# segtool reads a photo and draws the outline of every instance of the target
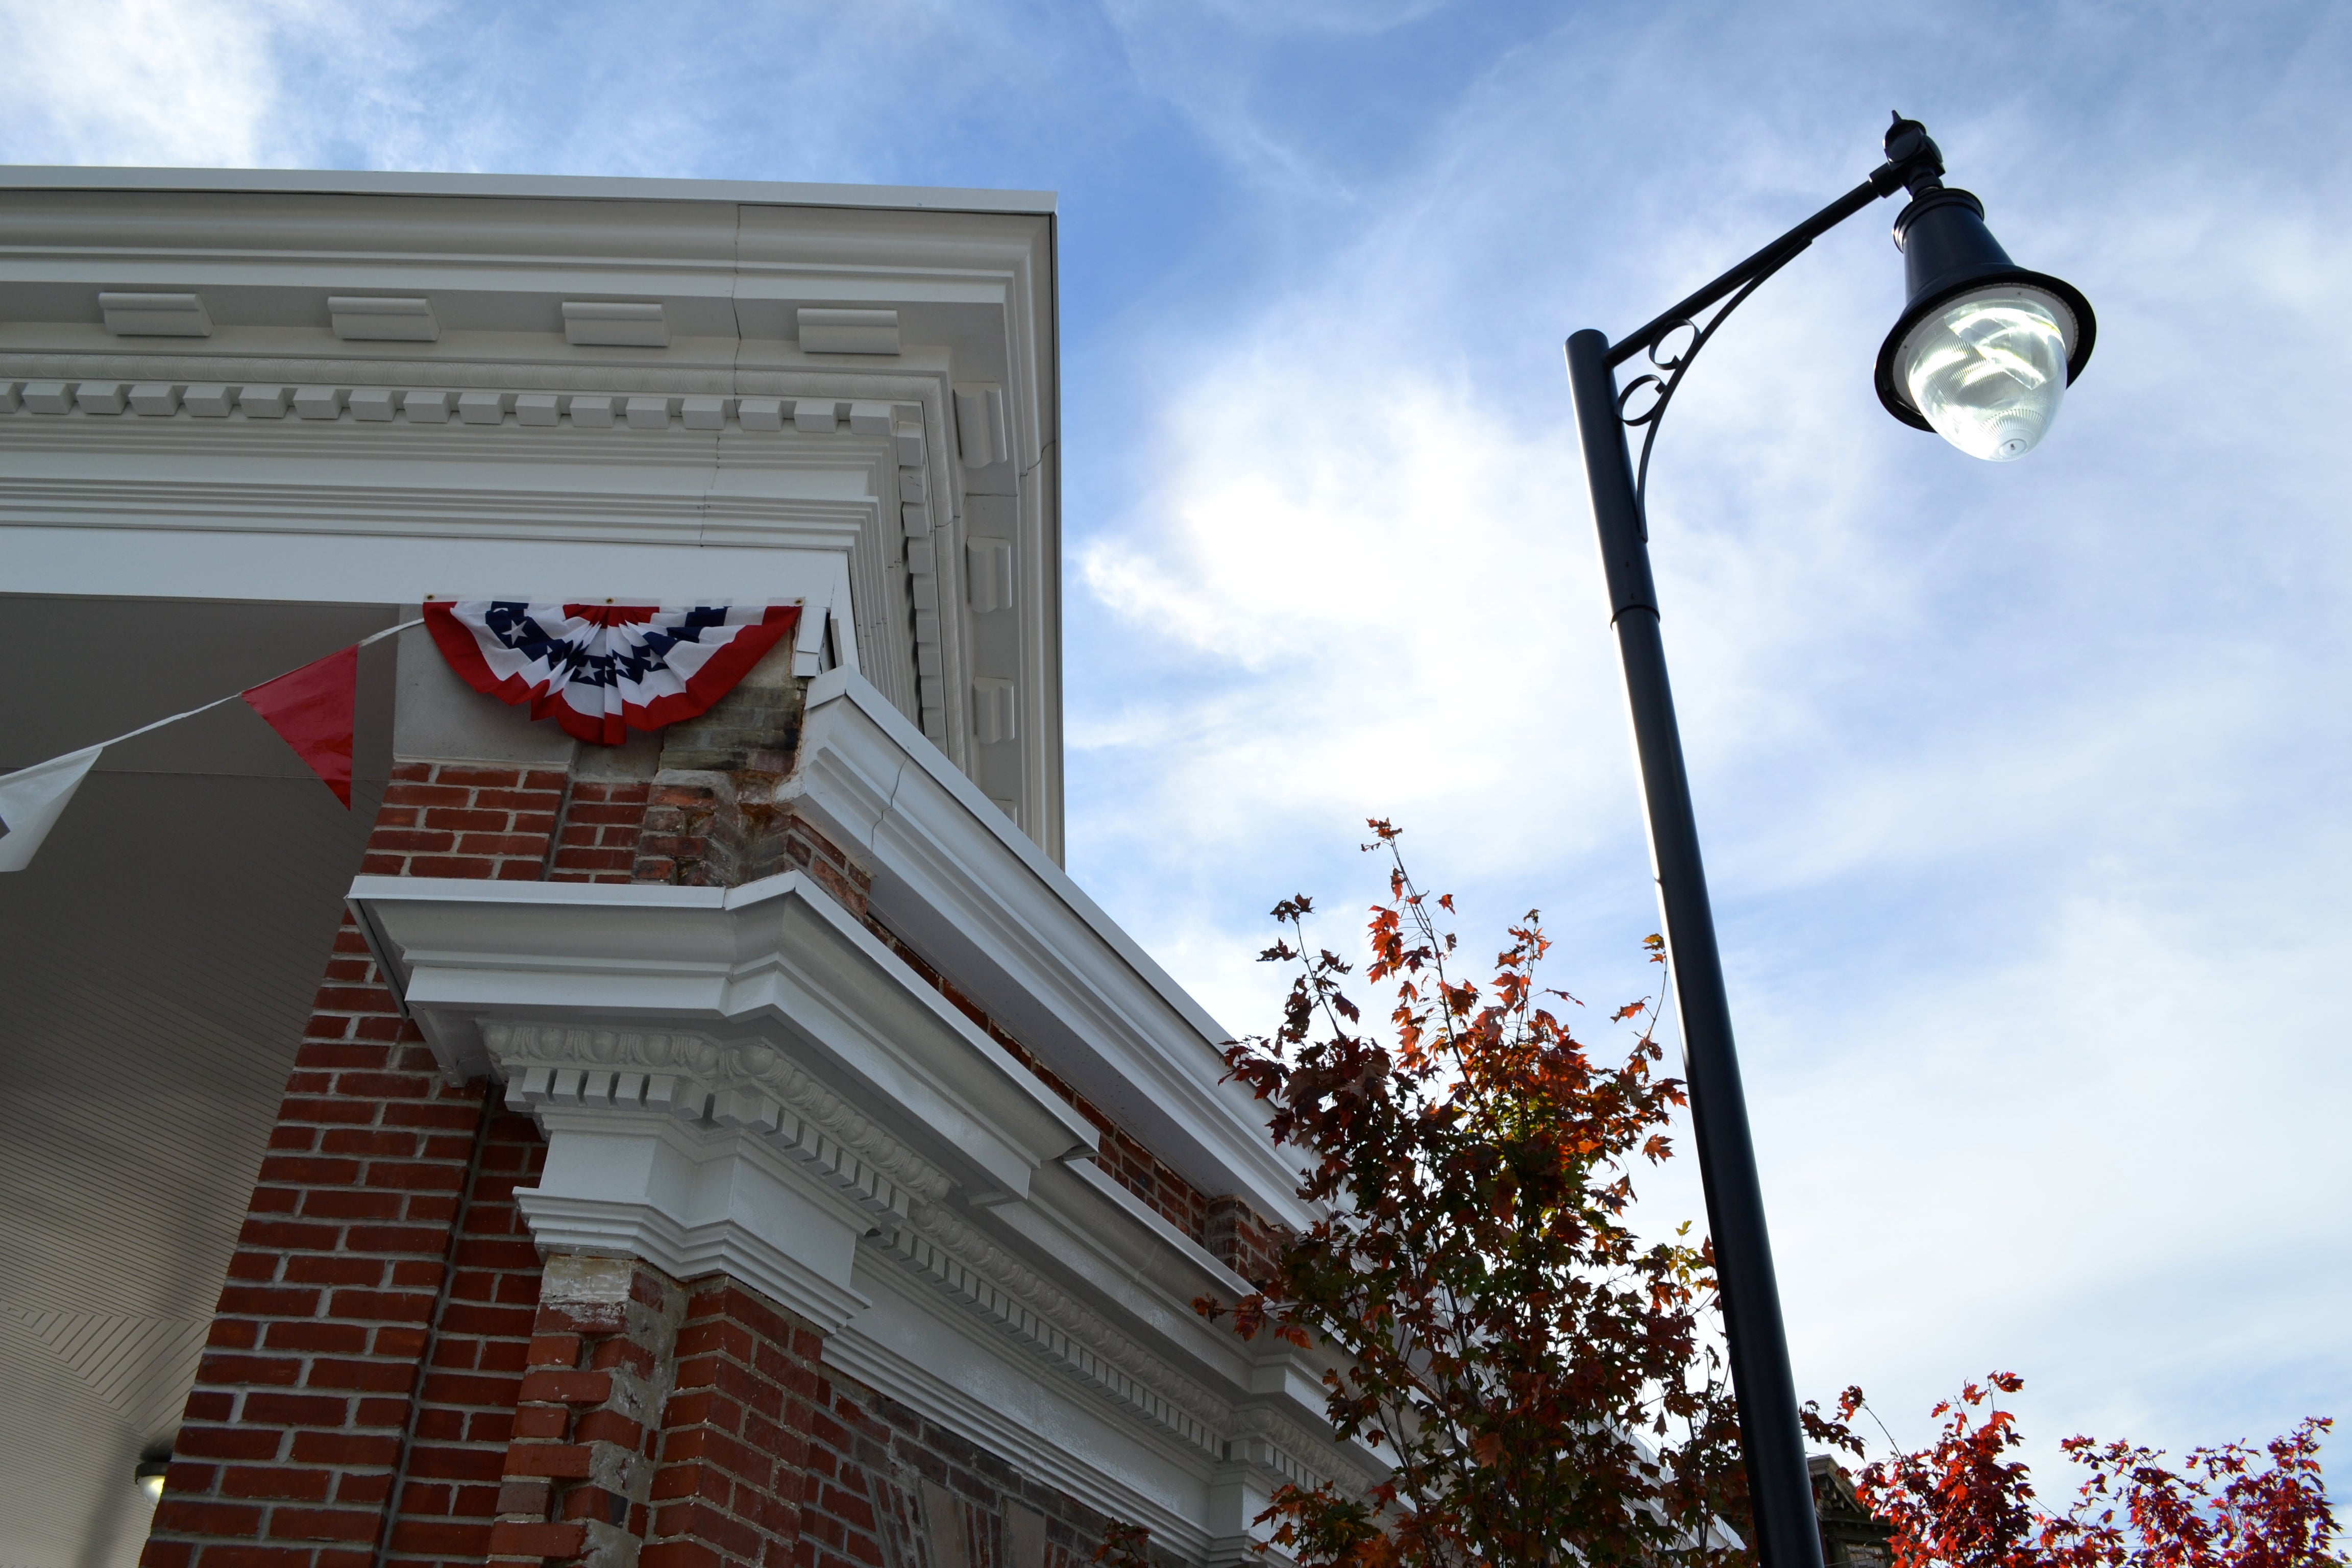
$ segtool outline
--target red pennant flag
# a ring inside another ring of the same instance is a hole
[[[358,648],[355,645],[251,689],[240,694],[338,796],[347,810],[351,806]]]

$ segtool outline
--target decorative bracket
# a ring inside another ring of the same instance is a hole
[[[1728,298],[1716,306],[1702,327],[1695,319],[1696,311],[1654,322],[1643,331],[1647,341],[1640,345],[1655,370],[1634,377],[1618,393],[1617,412],[1623,425],[1643,429],[1634,485],[1637,510],[1646,541],[1646,475],[1654,437],[1664,413],[1689,366],[1729,314],[1759,286],[1810,246],[1810,238],[1800,240],[1756,263],[1757,268]],[[1666,344],[1684,331],[1691,334],[1677,352],[1667,352]],[[1638,411],[1629,412],[1629,405],[1647,387],[1653,394]]]
[[[1915,195],[1940,187],[1944,167],[1939,151],[1920,123],[1895,113],[1885,138],[1885,161],[1853,190],[1612,346],[1606,361],[1612,368],[1638,353],[1646,354],[1655,370],[1637,376],[1618,394],[1617,413],[1624,426],[1644,428],[1634,484],[1637,515],[1646,542],[1646,471],[1658,425],[1686,369],[1727,317],[1760,284],[1801,253],[1817,237],[1899,188]],[[1685,330],[1692,335],[1678,352],[1665,352],[1666,342]],[[1626,411],[1637,394],[1647,386],[1653,393],[1637,413]],[[1697,316],[1712,309],[1703,327]]]

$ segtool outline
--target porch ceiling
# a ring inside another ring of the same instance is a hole
[[[362,656],[354,807],[348,814],[256,715],[237,702],[106,752],[28,869],[0,877],[0,1563],[27,1568],[100,1568],[136,1561],[149,1510],[131,1479],[139,1455],[173,1434],[305,1016],[389,763],[392,659],[386,644]],[[0,772],[46,759],[269,678],[392,623],[390,606],[0,596],[15,669],[0,693]]]

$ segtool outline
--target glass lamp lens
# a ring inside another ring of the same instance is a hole
[[[2005,285],[1951,300],[1915,326],[1902,345],[1896,364],[1916,409],[1940,435],[1969,455],[2000,462],[2021,457],[2040,441],[2056,414],[2066,385],[2067,347],[2063,307],[2039,290]]]

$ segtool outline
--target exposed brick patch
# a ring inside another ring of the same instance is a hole
[[[345,917],[296,1058],[191,1395],[144,1560],[153,1568],[248,1565],[264,1542],[273,1568],[359,1568],[369,1562],[379,1536],[484,1108],[481,1086],[446,1086],[421,1037],[401,1019],[354,927]]]
[[[675,1378],[677,1341],[687,1299],[681,1288],[656,1270],[632,1260],[559,1256],[548,1261],[498,1495],[498,1519],[488,1542],[488,1562],[513,1565],[547,1561],[578,1562],[587,1568],[630,1568],[648,1527],[661,1415]]]
[[[371,875],[533,880],[543,879],[568,781],[562,771],[513,769],[467,763],[405,761],[396,763],[362,864],[362,872]]]
[[[759,773],[675,774],[666,773],[652,782],[630,879],[642,883],[733,887],[793,869],[803,870],[856,915],[866,914],[872,875],[777,795],[782,776]]]
[[[666,772],[782,774],[790,770],[798,744],[804,710],[805,680],[792,674],[794,637],[782,639],[728,692],[702,714],[672,724],[663,731],[660,767]]]
[[[1228,1195],[1210,1201],[1203,1246],[1227,1267],[1259,1289],[1267,1289],[1276,1277],[1281,1251],[1290,1238],[1290,1231],[1259,1215],[1240,1197]]]
[[[651,786],[647,781],[583,781],[572,783],[547,880],[629,883],[637,862]]]
[[[633,880],[693,886],[739,886],[787,868],[792,812],[780,792],[793,766],[803,718],[805,681],[792,675],[793,639],[785,639],[706,712],[664,730],[658,773],[652,783]]]
[[[1211,1199],[1052,1070],[908,944],[869,913],[865,925],[926,983],[935,988],[985,1033],[1101,1131],[1097,1165],[1235,1271],[1254,1281],[1270,1278],[1272,1258],[1285,1231],[1257,1215],[1237,1195]]]

